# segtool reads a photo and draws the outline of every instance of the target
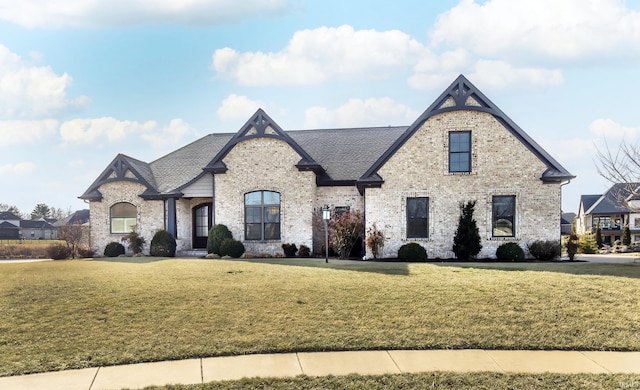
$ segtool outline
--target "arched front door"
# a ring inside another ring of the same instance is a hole
[[[192,227],[193,235],[193,243],[192,245],[194,249],[199,248],[207,248],[207,243],[208,233],[212,224],[211,205],[207,203],[194,207],[192,214],[193,228]]]

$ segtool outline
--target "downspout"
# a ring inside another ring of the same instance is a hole
[[[563,186],[568,184],[570,183],[570,179],[560,183],[560,190],[561,200],[561,204],[562,205],[562,189]],[[563,207],[561,206],[561,210],[560,229],[560,240],[562,243],[562,208]],[[573,221],[571,221],[571,225],[573,229]]]
[[[215,226],[216,222],[215,217],[216,217],[215,208],[215,175],[212,171],[211,176],[212,174],[212,192],[211,211],[211,215],[212,227]]]
[[[363,196],[362,194],[363,200],[363,227],[364,227],[362,244],[363,248],[363,252],[364,254],[362,260],[366,260],[367,253],[366,238],[367,222],[366,224],[367,219],[366,206],[366,188],[363,188]],[[356,188],[357,190],[357,185]]]

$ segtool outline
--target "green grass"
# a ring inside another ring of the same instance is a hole
[[[640,387],[640,375],[634,375],[578,374],[574,375],[554,374],[508,374],[485,372],[467,373],[432,372],[428,373],[364,376],[359,375],[316,377],[301,376],[294,378],[251,378],[235,381],[214,382],[201,385],[174,385],[158,387],[146,387],[147,390],[209,390],[242,389],[366,389],[372,390],[379,389],[454,389],[458,390],[507,389],[542,390],[581,389],[636,389]]]
[[[136,258],[114,259],[0,265],[0,376],[74,368],[197,357],[276,352],[381,349],[481,348],[499,349],[640,350],[640,264],[535,263],[531,264],[466,264],[462,267],[418,264],[333,261],[326,265],[323,260],[282,260],[242,261]]]

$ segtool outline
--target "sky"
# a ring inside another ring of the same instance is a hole
[[[562,209],[577,213],[581,194],[601,194],[612,184],[598,174],[597,151],[616,150],[621,141],[635,145],[640,139],[640,0],[440,0],[436,1],[412,0],[125,0],[0,0],[0,203],[16,207],[27,215],[40,203],[66,210],[89,208],[79,197],[120,152],[148,163],[209,133],[235,133],[259,107],[285,130],[398,125],[409,125],[462,73],[576,178],[563,187]]]

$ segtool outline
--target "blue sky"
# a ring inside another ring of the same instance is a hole
[[[640,88],[640,1],[602,0],[375,1],[247,0],[65,0],[0,0],[0,203],[17,206],[23,213],[30,213],[38,202],[64,210],[88,207],[77,198],[119,152],[149,162],[209,133],[236,132],[259,106],[285,129],[410,125],[460,73],[464,75],[577,178],[563,188],[563,211],[577,211],[580,195],[602,193],[611,184],[597,174],[595,148],[616,148],[620,141],[637,144],[640,130],[637,92]]]

